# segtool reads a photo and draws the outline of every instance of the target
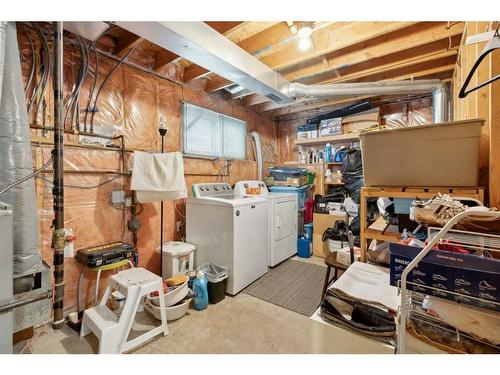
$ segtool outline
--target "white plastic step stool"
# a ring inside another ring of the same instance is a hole
[[[167,335],[168,331],[163,294],[163,285],[162,278],[143,268],[131,268],[111,276],[108,286],[98,306],[85,310],[80,333],[80,339],[93,332],[99,340],[99,354],[117,354],[125,352],[145,342],[160,333]],[[141,299],[154,291],[159,293],[160,299],[161,325],[129,341],[126,341],[130,332]],[[119,317],[105,305],[113,290],[117,290],[126,297],[125,304]]]

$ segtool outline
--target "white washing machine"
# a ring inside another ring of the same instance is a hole
[[[194,184],[192,188],[194,197],[187,199],[186,208],[186,241],[196,246],[195,261],[195,267],[208,262],[230,268],[226,292],[234,295],[267,272],[268,242],[268,228],[267,224],[268,210],[267,200],[257,197],[235,197],[231,186],[226,183],[205,183],[203,184]]]
[[[255,180],[237,182],[234,189],[235,196],[251,196],[265,198],[268,203],[268,246],[269,250],[268,257],[268,266],[273,267],[281,262],[297,253],[297,194],[291,193],[273,193],[269,192],[264,182]]]

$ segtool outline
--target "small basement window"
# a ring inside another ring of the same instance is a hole
[[[185,155],[190,156],[212,157],[230,159],[246,159],[246,122],[226,115],[202,108],[188,103],[183,103],[183,151]]]

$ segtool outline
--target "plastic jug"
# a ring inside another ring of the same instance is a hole
[[[325,161],[326,163],[330,163],[332,160],[332,145],[331,147],[330,143],[327,143],[325,147]]]
[[[200,311],[198,310],[203,310],[207,308],[208,304],[208,294],[207,285],[208,281],[205,276],[203,271],[198,271],[196,278],[193,282],[193,289],[195,296],[193,304],[194,309]]]

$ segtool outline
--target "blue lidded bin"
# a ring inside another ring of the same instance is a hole
[[[287,193],[296,193],[297,195],[297,201],[298,209],[303,209],[305,204],[307,189],[308,185],[300,187],[278,186],[270,186],[270,191],[272,192]]]
[[[309,223],[304,225],[305,235],[306,238],[311,241],[312,240],[313,232],[313,224],[311,223]]]
[[[297,255],[302,258],[307,258],[311,257],[312,254],[311,249],[311,243],[309,239],[305,238],[298,238],[297,241]]]

